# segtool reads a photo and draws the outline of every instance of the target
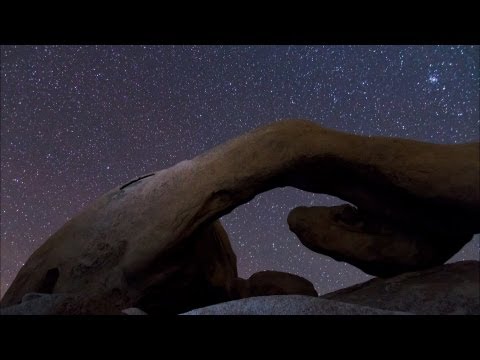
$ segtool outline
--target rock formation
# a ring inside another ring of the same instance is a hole
[[[106,193],[52,235],[26,262],[2,300],[1,306],[18,304],[25,293],[36,292],[82,294],[82,301],[109,302],[113,313],[136,306],[146,311],[186,311],[192,304],[181,303],[184,299],[193,295],[195,306],[224,300],[230,281],[236,277],[229,245],[221,240],[225,233],[216,220],[260,193],[276,187],[293,186],[303,190],[334,195],[355,205],[364,216],[388,227],[423,235],[399,237],[414,242],[418,251],[431,251],[422,242],[428,242],[436,235],[441,235],[440,247],[448,249],[441,256],[421,254],[419,264],[409,263],[407,269],[439,265],[468,241],[472,234],[480,231],[479,144],[440,145],[393,138],[357,136],[326,129],[308,121],[292,120],[273,123],[227,142],[191,160],[179,163],[173,167],[139,177]],[[388,273],[402,272],[405,268],[399,258],[405,256],[403,249],[397,254],[390,252],[388,258],[362,256],[359,263],[372,261],[393,266]],[[214,248],[213,253],[205,252],[200,244],[206,243],[206,248]]]
[[[298,207],[291,211],[288,217],[288,223],[290,228],[297,236],[304,245],[313,251],[327,255],[339,261],[345,261],[359,268],[368,274],[385,277],[397,275],[406,272],[429,268],[435,265],[442,264],[458,251],[471,239],[473,234],[466,234],[461,232],[453,233],[449,232],[439,233],[436,229],[424,230],[376,220],[374,216],[369,216],[349,204],[339,206],[329,207]]]
[[[181,315],[410,315],[409,313],[384,310],[359,305],[355,305],[332,300],[327,300],[316,297],[297,295],[275,295],[273,296],[266,296],[254,297],[227,302],[193,310]]]
[[[128,308],[128,309],[121,310],[122,314],[128,315],[132,315],[136,316],[141,315],[148,315],[148,314],[140,309],[136,308]]]
[[[463,261],[437,267],[422,271],[403,274],[389,279],[375,279],[321,296],[321,298],[392,311],[404,311],[416,314],[439,315],[447,315],[451,314],[462,315],[480,315],[480,263],[476,261]]]
[[[299,276],[283,272],[273,271],[262,271],[254,274],[247,280],[240,278],[236,279],[232,287],[231,299],[238,299],[258,296],[277,295],[293,295],[318,296],[313,284],[309,281]]]
[[[64,296],[60,294],[48,294],[34,293],[30,293],[25,295],[22,299],[21,303],[16,305],[5,307],[0,309],[0,315],[48,315],[52,313],[52,309],[58,304],[64,300]]]
[[[108,287],[117,283],[118,270],[116,262],[115,239],[110,240],[106,234],[98,243],[89,242],[90,248],[83,247],[82,258],[78,259],[74,253],[61,253],[63,262],[57,263],[44,263],[53,260],[38,253],[42,250],[48,254],[53,250],[43,246],[31,256],[36,259],[41,263],[31,265],[50,268],[44,277],[36,278],[37,272],[24,273],[22,268],[15,281],[31,283],[37,282],[35,286],[37,292],[62,294],[62,298],[55,298],[55,307],[51,306],[50,313],[69,314],[118,314],[124,304],[130,304],[129,294],[137,292],[137,285],[141,287],[141,296],[133,304],[152,314],[168,314],[181,312],[194,308],[229,300],[229,287],[237,275],[236,257],[232,249],[227,235],[219,221],[214,221],[212,225],[199,227],[183,246],[177,246],[162,253],[152,267],[143,270],[152,274],[148,282],[138,282],[132,277],[129,292],[123,292],[120,287]],[[61,246],[61,242],[48,242],[44,245]],[[101,270],[111,272],[109,277],[105,278]],[[74,250],[64,246],[63,251]],[[69,290],[78,286],[78,291]],[[63,273],[64,277],[58,276]]]
[[[90,294],[79,293],[75,294],[58,294],[32,293],[24,296],[20,304],[4,307],[0,309],[0,315],[86,315],[94,314],[115,315],[121,315],[107,300],[103,301],[97,301],[93,300]]]

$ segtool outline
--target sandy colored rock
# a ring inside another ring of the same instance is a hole
[[[132,286],[138,284],[142,285],[138,290],[143,295],[135,302],[133,307],[137,307],[151,315],[162,314],[176,314],[191,309],[230,300],[229,294],[232,281],[238,277],[237,270],[236,257],[224,229],[219,220],[208,226],[202,226],[184,244],[162,254],[152,268],[144,269],[145,273],[150,273],[150,284],[142,282],[142,277],[131,279]]]
[[[187,243],[188,246],[175,248],[165,254],[166,258],[159,257],[158,262],[151,265],[155,267],[144,270],[154,272],[155,276],[150,277],[151,283],[142,283],[142,295],[137,298],[134,305],[151,314],[174,314],[195,308],[228,300],[228,293],[232,282],[237,276],[236,257],[232,249],[227,235],[220,222],[216,220],[212,225],[200,227],[191,237]],[[100,292],[108,287],[109,283],[100,283],[92,276],[91,284],[85,284],[84,290],[69,293],[65,292],[50,299],[47,294],[28,294],[27,300],[41,296],[43,300],[20,306],[6,311],[19,311],[25,313],[38,311],[44,314],[61,314],[65,315],[80,314],[93,314],[116,315],[120,314],[124,303],[134,303],[128,296],[128,292],[122,292],[117,286],[106,293]],[[92,262],[89,267],[84,263],[63,264],[62,268],[70,274],[73,282],[86,276],[95,274],[93,267],[97,264],[102,255],[101,250],[95,255],[95,248],[88,254]],[[46,282],[50,284],[53,280],[48,276],[56,271],[47,271]],[[135,279],[129,279],[133,284],[130,290],[135,294]],[[44,281],[37,286],[45,289]],[[62,291],[55,288],[56,293]]]
[[[480,263],[476,261],[463,261],[433,268],[423,271],[407,273],[388,279],[375,279],[321,296],[321,298],[394,311],[403,311],[417,314],[438,315],[480,315]]]
[[[480,203],[479,176],[479,144],[438,145],[400,139],[358,136],[325,129],[309,121],[292,120],[274,123],[229,141],[191,160],[181,162],[170,168],[139,177],[106,193],[59,229],[27,260],[0,303],[4,306],[18,304],[24,294],[44,289],[56,293],[86,293],[98,302],[113,298],[112,308],[118,311],[130,307],[137,307],[150,312],[138,304],[149,305],[145,298],[154,298],[160,289],[181,288],[181,298],[205,289],[205,284],[195,280],[192,287],[188,284],[194,270],[201,266],[185,266],[184,258],[197,259],[193,245],[212,222],[260,193],[276,187],[293,186],[303,190],[334,195],[354,204],[364,211],[404,224],[414,223],[417,228],[436,228],[440,231],[472,233],[479,232]],[[206,291],[221,299],[223,285]],[[166,302],[165,307],[180,309],[186,305]],[[216,284],[221,272],[210,271]],[[229,283],[226,275],[222,284]]]
[[[327,207],[298,207],[291,211],[288,217],[288,223],[291,231],[293,231],[304,245],[313,251],[330,256],[336,260],[347,262],[374,276],[387,277],[393,276],[406,272],[421,270],[442,264],[455,254],[472,238],[472,234],[464,234],[459,231],[454,233],[440,232],[435,228],[427,230],[375,219],[372,215],[368,216],[352,206],[347,204],[341,206]]]

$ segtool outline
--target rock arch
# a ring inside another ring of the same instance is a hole
[[[117,309],[128,308],[137,302],[151,285],[160,282],[182,268],[176,263],[166,270],[162,267],[171,255],[189,246],[202,229],[213,225],[217,219],[260,193],[276,187],[292,186],[307,191],[334,195],[355,205],[362,217],[388,230],[385,234],[400,231],[402,235],[395,238],[396,244],[406,240],[414,242],[415,246],[401,248],[398,252],[388,252],[389,258],[369,257],[368,252],[343,254],[342,246],[325,249],[325,239],[298,229],[296,220],[311,210],[295,209],[289,218],[290,226],[307,246],[335,257],[340,257],[374,274],[388,275],[419,267],[438,265],[451,256],[476,233],[480,231],[479,143],[442,145],[395,138],[359,136],[327,129],[306,120],[287,120],[273,123],[231,140],[191,160],[181,162],[170,168],[138,178],[103,195],[52,235],[26,262],[2,300],[2,306],[18,303],[24,294],[37,291],[49,269],[56,268],[60,271],[52,292],[92,294],[96,301],[108,301]],[[369,231],[350,222],[342,231],[346,233]],[[312,216],[331,219],[330,215],[335,209],[321,209]],[[372,249],[377,249],[387,244],[367,237]],[[368,266],[380,260],[389,266],[387,274],[383,274],[385,266]],[[413,260],[406,266],[400,260],[407,254]],[[426,248],[422,244],[426,238],[431,239]],[[357,242],[361,240],[353,235],[349,241]],[[434,241],[438,235],[441,240],[437,245]]]

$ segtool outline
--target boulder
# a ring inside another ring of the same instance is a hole
[[[480,231],[479,143],[443,145],[393,138],[357,136],[327,129],[309,121],[290,120],[273,123],[227,142],[191,160],[183,161],[170,168],[138,177],[106,193],[65,224],[32,254],[20,271],[1,301],[2,306],[18,304],[27,292],[83,294],[92,301],[111,304],[110,311],[118,312],[128,307],[138,307],[150,313],[161,308],[171,311],[183,311],[203,303],[221,301],[234,270],[217,271],[196,252],[200,249],[196,244],[213,233],[218,236],[218,226],[211,225],[220,217],[262,192],[278,187],[293,186],[306,191],[334,195],[356,205],[361,210],[386,222],[393,222],[436,233],[453,234],[445,240],[455,243],[453,254],[459,247],[457,233],[470,234]],[[154,305],[167,290],[170,296],[160,307]],[[213,248],[226,250],[229,245],[215,243]],[[194,294],[193,301],[185,300]],[[438,264],[434,258],[431,265]]]
[[[318,295],[312,283],[304,278],[299,276],[283,272],[273,271],[261,271],[251,275],[248,280],[242,279],[236,279],[234,287],[231,297],[233,299],[237,299],[250,297],[274,295],[300,295],[313,296],[317,297]]]
[[[24,296],[21,303],[16,305],[0,308],[0,315],[48,315],[52,313],[52,309],[58,304],[64,300],[64,295],[60,294],[51,294],[31,293]]]
[[[121,311],[123,314],[128,315],[136,315],[134,316],[141,315],[148,315],[147,313],[142,310],[138,308],[129,308]]]
[[[135,303],[117,286],[107,293],[103,292],[109,284],[98,280],[103,275],[100,271],[102,263],[116,255],[108,252],[112,250],[104,241],[83,254],[88,261],[73,261],[64,263],[48,271],[44,279],[38,283],[37,288],[41,289],[52,288],[43,284],[56,284],[54,293],[62,293],[62,297],[55,297],[55,304],[38,303],[38,307],[45,306],[45,310],[40,310],[53,314],[120,314],[124,304],[131,304],[151,314],[174,314],[191,309],[228,300],[231,284],[237,277],[236,257],[232,249],[227,235],[220,221],[215,221],[212,225],[200,227],[194,235],[186,242],[187,246],[175,248],[163,254],[151,268],[144,270],[155,273],[155,278],[152,274],[151,283],[140,283],[142,291],[141,296],[137,296]],[[59,279],[59,270],[70,275],[70,279],[61,279],[66,282],[58,284],[53,273]],[[16,279],[33,282],[32,273],[20,273]],[[79,291],[68,293],[62,289],[67,290],[78,282]],[[132,277],[130,291],[135,294],[137,289],[135,279]],[[113,267],[111,281],[115,281],[113,274],[118,270]],[[23,313],[28,314],[30,310],[26,309]],[[69,286],[68,281],[73,282]]]
[[[465,234],[459,231],[455,234],[447,232],[439,233],[436,229],[424,230],[406,225],[401,225],[380,220],[371,215],[366,214],[351,205],[346,204],[332,207],[297,207],[289,213],[288,222],[290,230],[295,233],[302,243],[311,250],[331,257],[338,261],[346,262],[357,267],[367,273],[375,276],[388,277],[415,270],[427,269],[434,265],[442,264],[458,251],[472,238],[472,234]]]
[[[227,302],[193,310],[180,315],[408,315],[408,313],[383,310],[359,305],[354,305],[331,300],[327,300],[316,297],[297,295],[274,295],[272,296],[266,296],[254,297]]]
[[[118,315],[121,313],[114,310],[108,301],[92,301],[89,295],[75,294],[55,294],[34,293],[23,296],[22,303],[6,307],[0,308],[0,315],[7,315],[84,315],[93,314],[98,312],[107,315]]]
[[[375,279],[321,296],[321,298],[377,308],[386,310],[410,312],[417,314],[438,315],[443,314],[474,315],[480,315],[480,263],[476,261],[463,261],[455,263],[448,264],[423,271],[407,273],[388,279]]]

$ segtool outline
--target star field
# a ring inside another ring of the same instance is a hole
[[[172,166],[182,160],[191,158],[227,140],[260,126],[283,118],[301,118],[313,120],[326,127],[363,135],[395,136],[437,143],[455,143],[479,141],[479,46],[1,46],[1,290],[2,296],[26,260],[46,239],[89,203],[112,188],[143,174]],[[274,190],[260,195],[222,218],[237,256],[240,276],[247,277],[259,270],[280,270],[300,275],[312,281],[320,294],[363,281],[370,277],[355,268],[306,249],[287,228],[287,213],[296,206],[333,205],[343,203],[337,198],[287,188]],[[452,259],[479,259],[479,236]]]

